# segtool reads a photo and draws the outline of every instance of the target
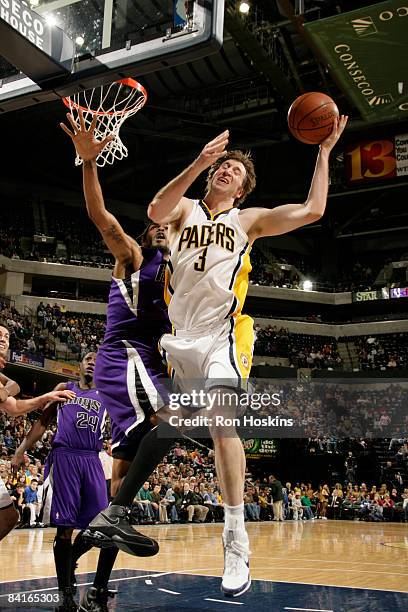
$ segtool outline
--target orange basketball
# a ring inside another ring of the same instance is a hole
[[[300,141],[307,144],[320,144],[332,131],[334,122],[339,116],[339,112],[336,104],[330,97],[323,93],[317,92],[309,92],[298,97],[292,104],[288,112],[288,125],[292,135]]]

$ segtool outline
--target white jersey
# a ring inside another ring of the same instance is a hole
[[[239,221],[239,210],[235,208],[220,212],[213,215],[202,201],[194,200],[193,208],[187,219],[170,244],[171,256],[168,264],[166,284],[166,298],[170,320],[175,330],[198,332],[223,324],[228,318],[239,315],[244,303],[248,288],[248,275],[252,268],[249,257],[250,249],[248,238]]]

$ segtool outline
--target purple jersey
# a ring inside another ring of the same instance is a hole
[[[141,268],[126,279],[112,278],[107,311],[107,322],[104,342],[131,340],[145,338],[152,344],[164,334],[172,330],[167,313],[167,308],[164,298],[164,283],[166,262],[161,251],[157,248],[151,249],[142,248],[143,264]]]
[[[106,417],[106,411],[99,397],[98,389],[81,389],[75,382],[66,382],[66,389],[74,391],[77,394],[75,398],[64,403],[58,404],[57,421],[57,432],[53,440],[52,448],[64,447],[89,451],[101,451],[103,444],[103,433]]]

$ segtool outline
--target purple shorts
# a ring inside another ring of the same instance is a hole
[[[168,404],[168,399],[170,384],[166,367],[163,363],[157,347],[139,342],[125,340],[121,342],[104,343],[98,351],[94,376],[94,380],[97,388],[111,419],[112,433],[112,450],[130,445],[142,430],[149,431],[148,416]]]
[[[82,529],[86,528],[96,515],[108,506],[107,488],[102,465],[97,452],[63,447],[59,447],[52,450],[47,458],[45,472],[42,521],[47,524]]]

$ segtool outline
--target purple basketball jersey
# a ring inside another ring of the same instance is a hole
[[[64,403],[58,405],[57,422],[57,430],[53,442],[53,448],[60,447],[67,447],[71,449],[80,449],[88,451],[95,451],[99,452],[102,448],[103,442],[103,433],[106,417],[106,411],[101,400],[97,389],[92,389],[82,390],[75,382],[67,382],[66,388],[75,392],[77,397]]]
[[[112,278],[107,315],[107,325],[104,340],[98,351],[94,375],[94,380],[107,407],[112,425],[112,449],[133,444],[130,439],[148,425],[149,421],[145,415],[150,411],[156,411],[168,403],[168,382],[167,369],[162,362],[158,349],[158,341],[162,335],[171,331],[171,327],[164,298],[164,282],[166,262],[160,249],[141,249],[144,258],[142,267],[125,280]]]
[[[104,341],[109,343],[113,341],[133,340],[137,338],[148,338],[152,342],[172,330],[167,313],[167,308],[164,298],[164,282],[166,262],[160,249],[150,249],[142,248],[143,264],[141,268],[126,279],[120,279],[112,278],[107,311],[107,323]]]

